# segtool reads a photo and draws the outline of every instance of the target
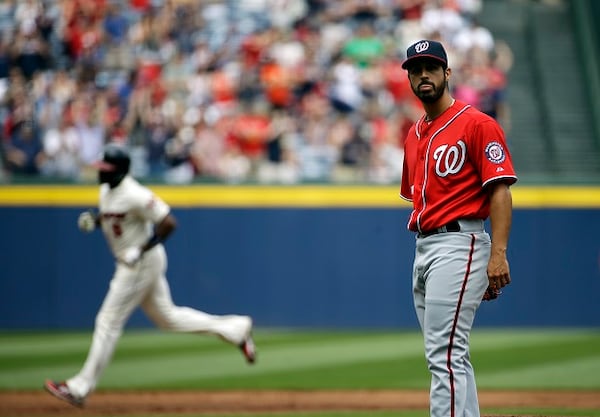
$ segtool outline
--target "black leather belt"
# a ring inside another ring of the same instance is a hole
[[[461,229],[458,221],[453,221],[443,226],[438,228],[425,231],[419,233],[419,237],[425,237],[437,234],[449,232],[460,232]]]

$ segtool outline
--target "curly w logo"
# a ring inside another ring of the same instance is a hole
[[[466,144],[461,140],[459,140],[456,145],[450,146],[446,144],[440,146],[434,150],[433,157],[436,162],[435,167],[436,174],[441,177],[445,177],[449,175],[458,173],[464,165],[466,158]]]
[[[415,51],[418,53],[420,53],[427,50],[429,47],[429,42],[425,41],[423,42],[421,42],[415,45]]]

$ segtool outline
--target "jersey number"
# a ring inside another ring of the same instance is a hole
[[[112,226],[113,233],[115,237],[119,237],[122,235],[123,231],[122,232],[122,227],[119,221],[113,221]]]

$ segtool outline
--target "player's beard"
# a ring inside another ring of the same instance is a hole
[[[411,87],[415,95],[424,103],[433,103],[439,100],[443,96],[444,92],[447,87],[447,80],[445,77],[443,81],[440,85],[435,85],[434,83],[426,82],[418,84],[416,88],[412,86]],[[432,86],[432,91],[421,91],[419,87],[424,84]]]

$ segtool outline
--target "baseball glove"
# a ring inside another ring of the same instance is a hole
[[[500,290],[494,289],[488,286],[488,287],[485,292],[482,299],[484,301],[490,301],[496,299],[502,293]]]

